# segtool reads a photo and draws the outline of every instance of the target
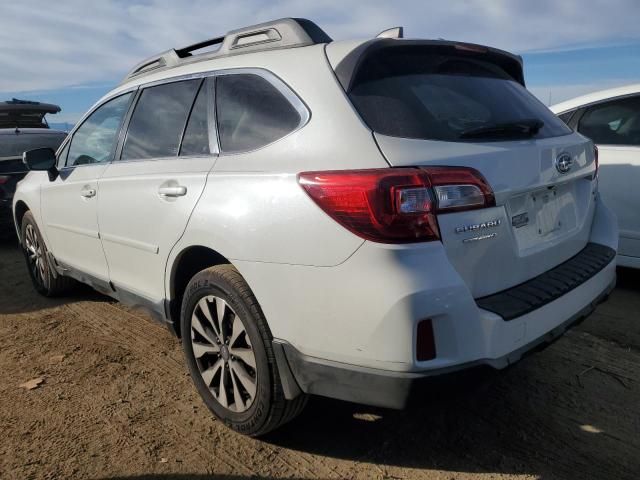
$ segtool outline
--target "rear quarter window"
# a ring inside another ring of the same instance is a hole
[[[271,143],[283,137],[297,128],[301,123],[301,117],[298,111],[280,91],[266,79],[258,75],[252,74],[231,74],[219,76],[216,81],[216,109],[221,150],[228,153],[253,150]]]

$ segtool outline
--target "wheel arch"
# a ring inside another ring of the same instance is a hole
[[[229,260],[217,251],[209,247],[200,245],[192,245],[184,248],[175,258],[170,269],[168,304],[167,313],[173,329],[177,336],[181,337],[180,326],[180,312],[184,293],[189,282],[195,274],[207,268],[223,264],[232,264]]]
[[[24,201],[20,200],[16,202],[14,209],[14,220],[15,222],[17,235],[19,240],[22,241],[21,236],[21,232],[22,222],[23,218],[27,211],[31,211],[27,204]]]

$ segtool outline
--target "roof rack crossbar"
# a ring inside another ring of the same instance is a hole
[[[192,55],[192,52],[205,48],[210,47],[216,45],[221,45],[223,42],[225,37],[224,36],[220,37],[217,37],[202,41],[189,46],[178,49],[175,50],[179,58],[185,58]]]
[[[267,50],[298,47],[331,42],[331,38],[319,27],[312,21],[300,18],[284,18],[230,31],[225,36],[208,39],[183,48],[171,49],[147,59],[135,66],[125,77],[124,82],[136,77],[148,74],[160,69],[170,68],[185,63],[213,58]],[[220,44],[218,49],[198,54],[193,52]]]

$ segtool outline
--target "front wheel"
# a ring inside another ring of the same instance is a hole
[[[50,264],[46,247],[32,213],[28,210],[23,217],[21,229],[21,244],[31,279],[36,290],[41,294],[45,296],[56,296],[64,293],[70,289],[73,284],[73,279],[54,273]]]
[[[295,417],[305,405],[307,399],[303,394],[293,400],[285,400],[272,347],[272,337],[263,314],[252,292],[238,271],[232,265],[219,265],[202,271],[195,275],[188,286],[182,303],[181,320],[182,342],[189,371],[199,392],[208,408],[229,427],[241,433],[252,436],[263,435]]]

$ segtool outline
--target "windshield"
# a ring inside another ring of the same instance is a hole
[[[21,157],[23,152],[34,149],[47,147],[56,150],[66,137],[65,133],[53,133],[48,133],[16,134],[12,133],[7,135],[0,135],[0,158],[9,157]]]
[[[382,134],[397,137],[452,141],[480,141],[505,140],[510,132],[516,137],[521,136],[521,129],[504,129],[505,125],[536,121],[540,122],[541,127],[530,134],[530,138],[543,138],[570,134],[571,130],[527,90],[496,65],[479,59],[449,53],[443,54],[422,51],[417,47],[400,48],[396,47],[380,51],[366,58],[362,63],[349,93],[350,99],[364,120],[372,130]],[[477,129],[484,130],[483,135],[473,135],[473,140],[463,133]],[[503,128],[482,128],[496,126]]]

